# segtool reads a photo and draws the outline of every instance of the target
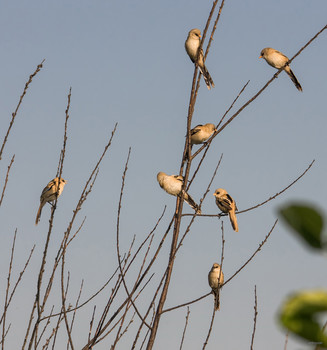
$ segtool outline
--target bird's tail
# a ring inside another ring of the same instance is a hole
[[[42,209],[44,205],[43,202],[40,202],[40,205],[36,216],[35,225],[37,225],[39,223],[41,216]]]
[[[229,212],[229,216],[231,224],[234,230],[234,231],[238,232],[238,225],[236,215],[234,210],[230,210]]]
[[[219,289],[217,293],[215,293],[215,295],[214,306],[216,311],[219,310],[220,310],[220,292]]]
[[[211,87],[215,87],[213,80],[210,75],[209,72],[204,64],[203,63],[203,67],[199,66],[199,68],[202,74],[208,89],[209,89],[210,91]]]
[[[296,77],[292,71],[287,65],[285,68],[286,73],[289,75],[289,76],[296,87],[299,91],[302,91],[302,88]]]
[[[201,214],[201,210],[200,210],[198,205],[195,202],[190,195],[185,192],[183,197],[186,202],[198,213],[196,214]]]

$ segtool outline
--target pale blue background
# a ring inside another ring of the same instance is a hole
[[[175,200],[159,188],[156,179],[157,172],[178,173],[186,131],[186,116],[194,67],[184,51],[184,42],[190,29],[196,27],[203,29],[213,1],[34,1],[1,1],[0,10],[1,141],[28,77],[42,60],[46,59],[43,69],[33,81],[20,109],[1,163],[1,188],[11,155],[16,155],[0,217],[1,252],[0,256],[1,296],[3,301],[12,239],[15,227],[18,231],[13,278],[17,277],[34,243],[37,250],[9,311],[7,323],[13,322],[6,343],[8,349],[20,349],[36,289],[36,278],[47,230],[50,208],[46,206],[39,226],[35,227],[34,222],[42,188],[55,176],[63,134],[64,115],[70,85],[72,94],[66,158],[63,175],[68,183],[60,200],[47,263],[51,264],[85,182],[103,149],[115,123],[120,123],[112,146],[103,162],[95,187],[80,213],[77,224],[87,215],[84,227],[68,252],[67,267],[72,274],[68,302],[74,303],[84,277],[83,301],[101,286],[117,265],[115,242],[116,217],[122,174],[129,146],[132,151],[126,182],[121,220],[121,250],[126,251],[135,233],[137,243],[141,242],[154,225],[166,204],[167,213],[156,234],[155,247],[173,213]],[[292,63],[292,68],[303,88],[303,93],[299,93],[284,73],[215,140],[190,192],[197,202],[205,189],[220,156],[224,154],[222,164],[203,207],[204,213],[218,213],[211,193],[218,187],[225,187],[236,200],[240,211],[268,198],[289,184],[316,158],[315,164],[308,174],[287,192],[265,206],[238,217],[240,233],[233,232],[225,218],[225,249],[224,272],[227,279],[251,255],[268,232],[276,219],[278,207],[292,200],[299,200],[314,204],[326,213],[326,161],[327,30]],[[207,66],[217,86],[209,92],[202,80],[192,125],[218,121],[248,79],[252,80],[234,110],[253,95],[276,71],[258,58],[262,48],[271,46],[291,57],[318,31],[326,24],[327,2],[323,0],[226,1],[207,61]],[[246,269],[222,290],[221,305],[207,349],[249,349],[253,324],[254,285],[258,286],[258,314],[255,349],[284,349],[285,334],[276,323],[277,310],[286,296],[297,289],[326,287],[326,258],[308,250],[279,222],[269,241]],[[168,307],[193,299],[208,292],[207,274],[213,262],[220,260],[220,221],[198,217],[177,258],[166,305]],[[210,297],[192,306],[184,349],[201,349],[211,318],[212,301]],[[162,317],[155,349],[178,349],[187,310],[180,309]],[[85,344],[94,302],[77,316],[80,317],[72,336],[77,349]],[[168,258],[169,245],[168,241],[153,270],[156,274],[148,290],[136,303],[143,313],[149,300],[150,290],[160,278]],[[136,329],[132,327],[118,348],[129,349]],[[287,350],[310,349],[308,345],[295,341],[291,338]],[[50,304],[60,304],[58,278]],[[110,337],[96,349],[108,349],[112,341]],[[97,302],[99,312],[111,286]],[[128,278],[131,285],[136,272],[132,271]],[[58,340],[57,349],[67,347]]]

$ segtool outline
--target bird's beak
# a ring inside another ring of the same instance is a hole
[[[259,56],[259,58],[264,58],[261,56]]]

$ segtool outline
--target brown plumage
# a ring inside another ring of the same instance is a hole
[[[233,227],[234,231],[238,232],[238,225],[236,216],[235,211],[237,211],[238,210],[236,204],[236,203],[232,197],[228,194],[226,190],[225,190],[221,188],[217,189],[213,195],[215,196],[217,205],[220,210],[225,213],[228,213],[232,227]]]
[[[198,55],[199,46],[200,48],[201,36],[201,31],[197,28],[190,30],[190,31],[187,38],[185,42],[185,47],[186,51],[190,58],[193,63],[195,63],[198,58],[198,66],[202,74],[208,89],[212,89],[210,88],[215,86],[213,81],[204,63],[204,57],[202,48]]]
[[[259,58],[264,58],[268,64],[277,69],[279,69],[283,68],[284,70],[288,75],[291,79],[295,86],[299,91],[302,91],[302,88],[296,77],[292,71],[289,66],[289,60],[287,56],[286,56],[282,53],[272,48],[267,47],[263,49]]]
[[[167,175],[167,174],[163,172],[159,172],[157,175],[157,180],[161,188],[162,188],[168,193],[175,196],[181,195],[185,202],[186,202],[199,214],[201,214],[201,211],[198,206],[190,195],[186,192],[182,193],[182,189],[184,180],[182,176],[176,175]]]
[[[220,289],[222,286],[224,282],[224,275],[221,269],[221,267],[218,263],[214,263],[208,275],[208,282],[210,287],[211,287],[215,297],[215,310],[219,310],[220,308]]]
[[[40,203],[36,218],[35,225],[37,225],[40,220],[41,215],[43,206],[48,202],[54,202],[56,198],[60,196],[67,181],[61,178],[59,182],[59,177],[56,177],[48,183],[46,187],[43,190],[40,197]]]

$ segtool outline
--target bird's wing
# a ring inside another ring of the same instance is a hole
[[[201,128],[200,127],[204,126],[200,124],[200,125],[195,126],[190,132],[191,132],[191,136],[192,136],[201,131]]]
[[[42,197],[44,195],[53,188],[56,184],[55,180],[51,180],[43,190],[41,194]]]
[[[180,181],[183,182],[183,177],[180,175],[173,175],[173,176],[175,179]]]
[[[232,210],[231,203],[233,202],[228,198],[219,198],[219,202],[221,205],[223,207],[228,211]],[[231,197],[228,195],[227,195],[227,196]]]

